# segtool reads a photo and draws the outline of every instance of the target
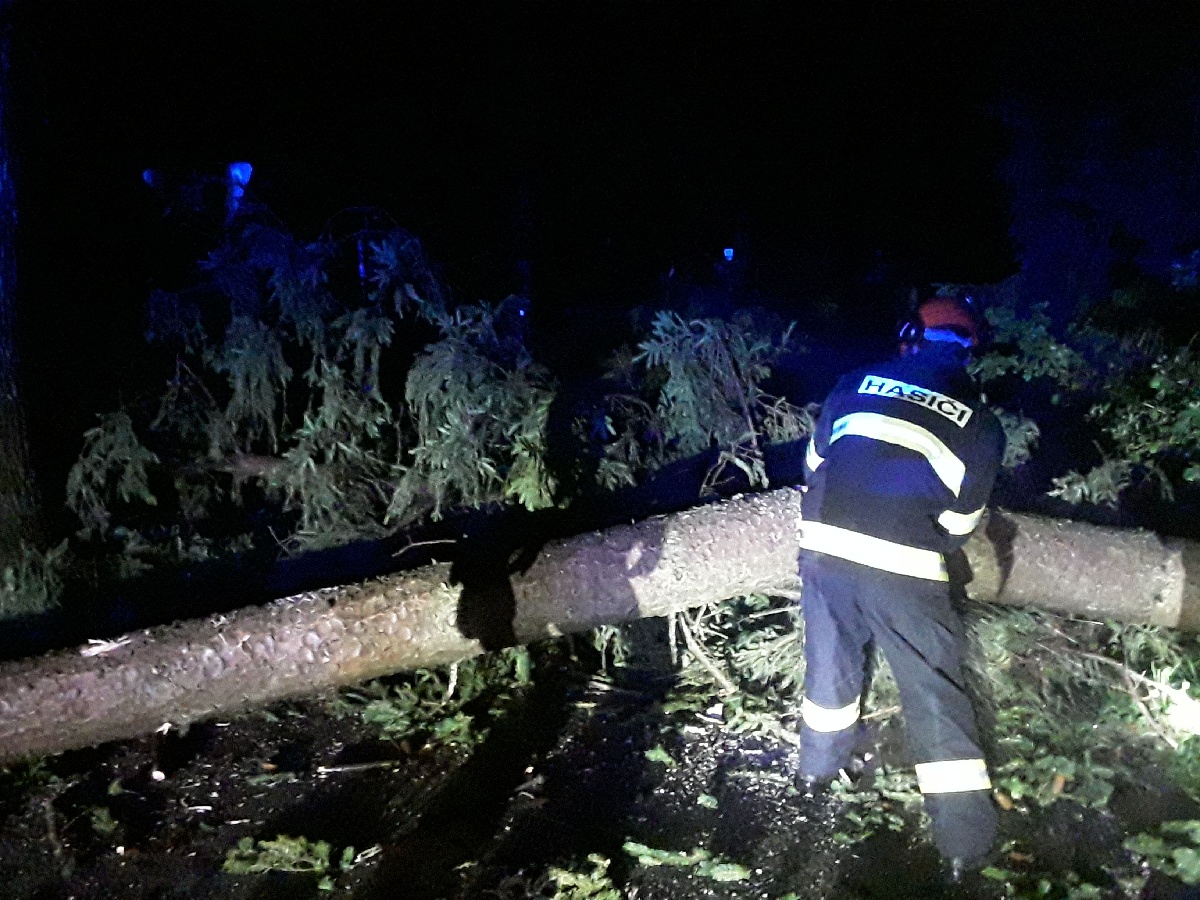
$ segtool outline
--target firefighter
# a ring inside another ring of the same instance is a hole
[[[881,647],[898,683],[911,753],[938,850],[950,863],[954,879],[979,866],[994,842],[996,823],[989,774],[980,748],[973,709],[964,685],[961,663],[962,622],[951,604],[945,554],[960,547],[980,521],[1004,453],[1004,432],[965,369],[983,326],[969,299],[937,296],[920,304],[900,330],[900,357],[844,376],[826,400],[804,460],[808,486],[800,528],[806,665],[799,785],[807,794],[821,791],[842,770],[850,770],[861,735],[860,704],[871,644]]]

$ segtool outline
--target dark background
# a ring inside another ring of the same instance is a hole
[[[142,338],[144,301],[151,288],[184,285],[220,233],[162,215],[160,199],[142,180],[142,171],[219,174],[232,159],[254,163],[252,191],[301,237],[315,238],[348,207],[376,206],[421,239],[459,301],[498,300],[523,286],[522,259],[537,316],[547,323],[574,310],[621,310],[661,300],[669,271],[677,284],[710,284],[722,248],[736,245],[747,298],[798,318],[823,301],[834,301],[847,331],[884,342],[895,321],[897,296],[931,281],[995,282],[1032,263],[1031,243],[1014,223],[1046,215],[1030,208],[1029,162],[1071,168],[1092,152],[1077,142],[1085,124],[1113,119],[1111,147],[1168,147],[1183,179],[1200,179],[1195,161],[1197,28],[1167,4],[842,5],[819,14],[774,4],[659,4],[73,3],[18,1],[11,83],[21,211],[20,337],[36,459],[53,493],[93,417],[155,383]]]

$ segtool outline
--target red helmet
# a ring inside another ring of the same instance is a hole
[[[969,297],[961,299],[951,296],[936,296],[923,301],[917,306],[916,314],[902,325],[899,336],[901,342],[910,344],[920,340],[948,341],[960,343],[967,340],[972,348],[980,343],[982,327],[978,315]]]

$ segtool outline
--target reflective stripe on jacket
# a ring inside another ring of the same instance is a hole
[[[948,579],[942,554],[960,547],[981,519],[1004,453],[1004,434],[998,420],[983,403],[958,354],[935,345],[913,355],[861,369],[842,378],[826,400],[804,459],[809,488],[804,501],[801,547],[903,575],[941,581]]]

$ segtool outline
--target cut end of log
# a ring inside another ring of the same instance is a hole
[[[1200,543],[1186,540],[1171,539],[1165,542],[1168,548],[1177,559],[1181,570],[1180,608],[1175,627],[1190,632],[1200,632]]]

